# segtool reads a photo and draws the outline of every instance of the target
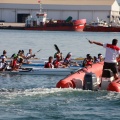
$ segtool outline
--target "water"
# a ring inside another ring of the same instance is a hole
[[[108,120],[112,119],[119,120],[120,114],[119,115],[120,107],[120,95],[119,93],[103,91],[84,91],[80,89],[60,89],[56,88],[56,83],[65,76],[57,76],[35,75],[5,75],[1,74],[0,77],[0,120],[59,120]],[[0,40],[1,46],[0,48],[1,54],[4,49],[7,50],[7,55],[10,56],[15,52],[16,54],[19,49],[24,49],[26,54],[29,48],[32,48],[34,53],[38,50],[42,49],[36,56],[40,58],[47,58],[55,53],[54,44],[57,44],[64,56],[69,52],[73,52],[73,58],[81,57],[85,57],[88,52],[93,56],[99,53],[105,54],[104,48],[89,44],[86,38],[91,39],[102,42],[109,42],[109,44],[114,37],[120,40],[120,36],[119,33],[99,33],[93,32],[95,33],[89,32],[59,32],[51,31],[53,32],[47,31],[25,31],[19,30],[21,31],[13,30],[0,30]],[[120,41],[119,44],[120,47]]]

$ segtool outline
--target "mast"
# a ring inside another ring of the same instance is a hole
[[[40,13],[42,13],[42,5],[41,0],[38,0],[39,5],[40,9]]]

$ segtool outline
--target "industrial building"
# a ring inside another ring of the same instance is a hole
[[[25,20],[28,15],[32,15],[34,18],[36,14],[36,12],[39,12],[40,4],[41,2],[42,4],[42,11],[46,12],[47,13],[47,17],[51,19],[64,20],[68,18],[70,16],[74,19],[72,20],[81,19],[86,19],[87,21],[87,23],[89,23],[93,21],[97,21],[97,17],[100,19],[102,19],[108,23],[114,20],[118,20],[120,16],[120,10],[118,2],[115,0],[40,0],[42,1],[36,0],[0,0],[0,21],[11,22],[16,22],[20,23],[25,22]]]

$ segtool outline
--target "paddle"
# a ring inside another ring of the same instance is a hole
[[[85,39],[90,40],[88,38]]]
[[[60,50],[56,44],[54,44],[54,47],[57,52],[54,54],[54,58],[56,58],[56,56],[59,52],[60,54]]]
[[[54,44],[55,49],[59,54],[60,52],[60,50],[56,44]]]
[[[27,58],[28,59],[32,58],[30,57],[35,57],[35,54],[36,54],[42,50],[40,48],[37,52],[32,55]]]
[[[40,49],[35,53],[33,54],[35,54],[41,51],[41,49]]]

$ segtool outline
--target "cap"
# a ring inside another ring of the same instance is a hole
[[[103,55],[100,53],[99,52],[98,57]]]

